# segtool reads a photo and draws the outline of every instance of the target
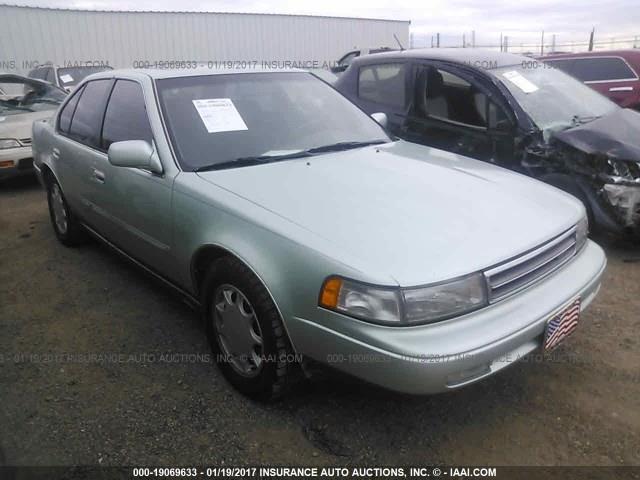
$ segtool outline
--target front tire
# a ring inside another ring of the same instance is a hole
[[[50,178],[47,184],[47,197],[51,223],[57,238],[64,246],[75,246],[83,243],[86,239],[86,232],[75,215],[70,209],[65,199],[59,184],[55,179]]]
[[[202,301],[208,339],[218,366],[227,380],[238,390],[248,396],[262,400],[270,400],[280,397],[288,390],[299,367],[294,361],[294,355],[280,315],[267,290],[253,272],[241,262],[231,257],[225,257],[216,261],[210,268],[203,284]]]

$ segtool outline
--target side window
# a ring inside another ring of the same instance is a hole
[[[46,69],[45,80],[51,83],[55,83],[54,70],[52,67]]]
[[[419,69],[416,80],[415,101],[416,116],[421,117],[432,117],[475,127],[494,127],[509,120],[502,110],[493,103],[484,92],[465,79],[455,74],[432,66]]]
[[[114,87],[106,110],[102,135],[102,147],[107,151],[111,143],[129,140],[144,140],[151,144],[153,138],[144,102],[143,92],[139,84],[133,81],[125,80],[118,80]]]
[[[611,57],[589,58],[576,59],[572,69],[571,74],[583,82],[596,81],[610,81],[617,80],[636,79],[636,74],[630,68],[623,59]]]
[[[79,100],[82,93],[83,87],[75,93],[65,105],[60,113],[58,121],[58,128],[60,132],[67,134],[69,133],[69,129],[73,115]]]
[[[404,64],[398,63],[383,64],[360,67],[358,82],[358,96],[363,99],[377,103],[400,107],[405,106]]]
[[[112,80],[97,80],[86,83],[72,119],[69,135],[76,140],[94,148],[99,148],[100,142],[100,135],[107,97],[112,84]]]

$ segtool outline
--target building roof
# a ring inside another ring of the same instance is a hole
[[[199,13],[208,14],[250,15],[277,16],[286,17],[323,18],[343,20],[359,20],[404,23],[410,24],[411,20],[399,20],[379,18],[321,15],[299,14],[266,13],[256,12],[245,12],[215,11],[203,9],[187,10],[125,9],[106,9],[97,8],[93,9],[85,8],[73,8],[53,6],[42,6],[22,5],[11,3],[0,2],[0,7],[4,6],[31,9],[57,11],[90,12],[113,13],[163,13],[172,14],[170,13],[193,14]]]

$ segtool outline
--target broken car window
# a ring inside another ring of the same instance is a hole
[[[619,107],[605,97],[569,75],[557,69],[531,69],[523,68],[521,64],[497,69],[491,71],[510,91],[523,109],[543,132],[547,133],[572,127],[614,112]]]

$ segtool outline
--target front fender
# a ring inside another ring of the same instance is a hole
[[[197,287],[194,283],[192,268],[193,258],[202,247],[212,246],[228,252],[246,264],[265,285],[281,315],[294,347],[303,339],[297,338],[295,333],[302,330],[290,327],[295,318],[322,319],[317,313],[317,302],[321,286],[328,275],[337,274],[353,278],[363,278],[363,272],[323,252],[310,232],[300,232],[300,227],[232,193],[203,181],[198,182],[194,173],[180,173],[174,185],[173,204],[175,249],[178,282],[193,295],[197,295]],[[391,279],[371,278],[372,282],[390,284]]]

